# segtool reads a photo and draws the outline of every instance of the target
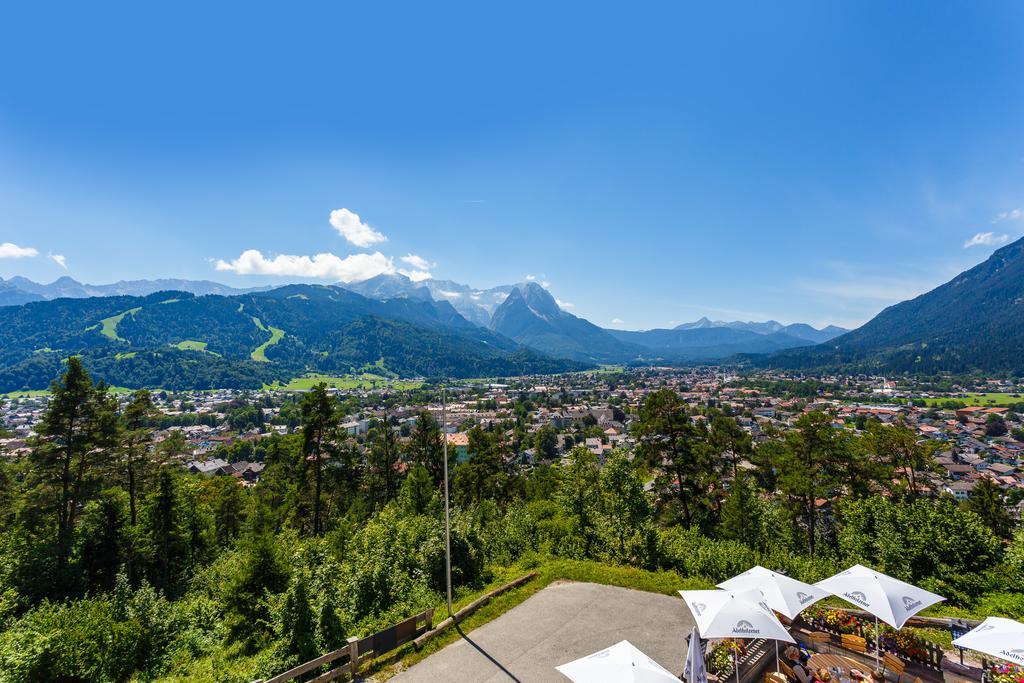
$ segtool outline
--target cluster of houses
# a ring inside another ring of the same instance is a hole
[[[923,395],[884,378],[860,377],[819,378],[825,385],[857,387],[865,402],[824,392],[812,398],[779,398],[719,368],[636,368],[625,378],[592,373],[564,378],[555,386],[548,377],[517,378],[513,384],[468,385],[452,391],[447,405],[374,405],[380,395],[363,391],[351,392],[362,400],[363,410],[344,419],[340,427],[352,438],[362,439],[375,419],[386,418],[404,434],[409,434],[423,409],[446,425],[444,437],[459,462],[472,456],[468,430],[475,425],[487,428],[504,423],[516,410],[528,433],[547,428],[556,433],[556,457],[579,445],[603,459],[614,448],[633,448],[630,420],[650,392],[666,388],[675,390],[690,408],[718,407],[732,414],[755,443],[767,439],[766,431],[788,430],[805,411],[820,410],[832,413],[837,428],[859,429],[867,419],[890,423],[900,421],[916,431],[921,440],[937,441],[936,471],[921,472],[920,483],[936,494],[945,492],[965,501],[980,480],[987,477],[1003,488],[1024,488],[1024,444],[1013,436],[1021,434],[1021,417],[1005,407],[981,406],[945,409],[894,402],[902,396]],[[288,425],[276,424],[282,397],[271,391],[262,395],[266,424],[240,433],[229,426],[224,408],[239,398],[238,392],[224,391],[155,396],[158,408],[167,416],[196,415],[195,425],[169,427],[154,434],[157,443],[179,432],[185,447],[177,457],[182,467],[200,475],[235,477],[242,486],[257,483],[264,466],[259,462],[226,462],[222,448],[246,441],[256,442],[274,432],[287,433]],[[28,396],[6,401],[0,408],[0,418],[7,434],[0,438],[0,454],[16,457],[28,452],[29,439],[46,406],[46,396]],[[525,466],[537,461],[535,449],[526,447],[514,456]],[[1016,387],[1001,380],[988,380],[991,388],[1012,392]],[[529,399],[533,409],[524,415],[516,402]],[[1004,429],[992,430],[993,421],[1002,422]]]

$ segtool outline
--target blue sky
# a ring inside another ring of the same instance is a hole
[[[785,2],[689,5],[678,3],[463,3],[269,3],[9,5],[0,32],[0,242],[0,273],[48,281],[65,274],[90,283],[154,277],[206,278],[240,286],[398,271],[488,286],[536,277],[575,313],[602,325],[649,329],[700,317],[857,325],[890,304],[939,284],[1024,233],[1024,10],[1020,3]]]

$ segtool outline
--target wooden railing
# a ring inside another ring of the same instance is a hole
[[[885,647],[883,642],[882,651],[892,652],[903,659],[913,662],[936,671],[942,671],[942,664],[945,653],[941,647],[929,641],[924,641],[921,645],[921,651],[912,653],[900,651],[890,647]],[[853,614],[863,621],[858,625],[856,634],[866,641],[866,648],[868,655],[876,650],[873,616],[863,612],[848,610],[847,614]],[[829,645],[842,648],[842,637],[845,632],[832,627],[822,620],[800,620],[811,630],[823,631],[835,637]],[[909,620],[907,625],[926,625],[933,628],[945,620],[945,628],[949,628],[949,619],[935,618],[918,618],[916,624]],[[865,620],[872,619],[870,623]]]
[[[349,638],[345,646],[302,664],[269,679],[254,681],[254,683],[284,683],[295,680],[305,675],[327,666],[332,667],[327,671],[311,679],[309,683],[323,683],[336,680],[346,675],[355,676],[361,663],[380,656],[412,641],[432,628],[434,609],[432,608],[402,621],[395,625],[364,638]]]
[[[495,597],[520,586],[537,576],[537,572],[530,572],[481,596],[438,624],[436,629],[433,625],[434,609],[429,609],[372,635],[362,638],[349,638],[345,646],[295,667],[283,673],[268,679],[260,679],[252,683],[284,683],[298,679],[326,666],[332,667],[328,671],[310,679],[307,683],[325,683],[347,675],[354,677],[362,663],[381,656],[411,642],[418,649],[428,640],[466,618]]]

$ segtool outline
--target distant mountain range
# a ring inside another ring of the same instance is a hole
[[[782,323],[698,320],[668,329],[633,331],[602,328],[563,309],[546,288],[532,282],[481,289],[443,280],[413,281],[403,275],[383,275],[346,286],[292,285],[243,290],[208,281],[140,280],[89,286],[67,276],[47,285],[16,277],[0,281],[0,391],[43,387],[59,373],[63,357],[76,352],[88,357],[100,376],[117,385],[166,387],[253,386],[311,371],[345,373],[373,363],[403,375],[463,377],[567,370],[602,363],[682,363],[724,360],[780,368],[893,372],[976,372],[1024,375],[1024,242],[1023,238],[994,252],[989,259],[928,293],[888,308],[858,330]]]
[[[1001,373],[1024,376],[1024,238],[996,250],[987,260],[927,293],[887,308],[863,326],[820,345],[751,359],[755,364],[780,368],[853,370],[871,372],[910,372],[928,374],[939,372],[968,373]]]
[[[703,317],[697,321],[676,326],[673,330],[686,330],[720,328],[727,328],[752,332],[763,335],[779,334],[779,333],[817,344],[828,341],[849,331],[844,328],[832,325],[819,329],[803,323],[798,323],[787,325],[771,320],[764,322],[747,322],[735,321],[731,322],[717,321],[711,321],[707,317]]]
[[[224,386],[251,386],[308,372],[347,372],[383,359],[387,368],[404,375],[459,376],[566,369],[596,363],[628,363],[713,361],[745,353],[765,353],[807,345],[839,334],[839,328],[814,329],[808,325],[699,321],[668,330],[629,331],[605,329],[563,310],[547,289],[532,282],[481,289],[446,280],[413,281],[396,273],[345,285],[294,285],[240,289],[213,282],[172,279],[123,281],[106,285],[83,284],[67,276],[45,285],[20,277],[0,281],[0,308],[0,325],[6,326],[0,340],[7,345],[0,353],[0,390],[43,387],[57,374],[60,359],[71,353],[84,353],[110,383],[181,388],[219,382]],[[274,340],[264,351],[269,365],[252,357],[257,347]],[[428,348],[433,356],[417,352]]]
[[[36,301],[43,301],[61,298],[77,298],[115,296],[146,296],[161,291],[181,291],[199,295],[214,294],[228,296],[257,291],[266,291],[273,287],[263,287],[244,289],[238,289],[214,282],[203,280],[199,281],[176,279],[165,279],[122,281],[105,285],[93,285],[81,283],[68,276],[62,277],[49,284],[41,284],[20,276],[16,276],[5,280],[0,277],[0,306],[20,305]]]
[[[515,287],[514,285],[506,285],[483,289],[477,289],[448,280],[438,280],[432,279],[416,282],[401,274],[383,274],[363,281],[342,286],[368,297],[381,300],[401,297],[424,298],[447,301],[466,319],[483,327],[487,327],[490,323],[493,313]]]
[[[194,388],[256,388],[277,380],[286,380],[309,372],[344,374],[367,369],[404,376],[460,377],[562,372],[590,367],[582,363],[546,356],[492,331],[469,322],[446,301],[404,297],[378,301],[337,286],[289,285],[266,291],[227,296],[216,294],[197,296],[187,292],[159,292],[144,296],[110,296],[86,298],[62,298],[0,308],[0,392],[44,388],[60,373],[65,357],[80,353],[94,374],[112,384],[133,387]]]
[[[763,353],[813,344],[816,337],[828,337],[839,332],[817,330],[807,325],[783,326],[777,323],[778,332],[756,323],[713,323],[707,319],[673,329],[630,331],[600,328],[561,309],[552,295],[540,285],[531,282],[516,287],[494,312],[490,325],[491,329],[525,345],[553,356],[598,363],[712,361],[743,353]]]

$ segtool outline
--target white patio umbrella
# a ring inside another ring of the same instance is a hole
[[[901,629],[910,617],[929,606],[946,599],[943,597],[858,564],[815,585],[862,608],[875,616],[876,666],[879,658],[878,619],[897,629]]]
[[[1006,660],[1018,665],[1024,665],[1024,624],[1011,619],[995,617],[988,617],[978,626],[952,642],[954,646],[971,649]]]
[[[679,683],[679,679],[629,642],[624,640],[612,646],[583,658],[555,667],[559,672],[576,683]]]
[[[728,590],[760,590],[770,608],[792,620],[803,610],[830,594],[826,590],[797,580],[759,566],[755,566],[749,570],[717,585],[720,588]],[[778,672],[778,641],[776,641],[776,659]]]
[[[683,678],[689,683],[707,683],[708,681],[704,661],[704,654],[702,650],[700,634],[695,625],[689,640],[688,650],[683,673]]]
[[[765,601],[764,595],[758,590],[735,591],[725,590],[696,590],[692,591],[679,591],[694,617],[701,638],[762,638],[785,641],[791,643],[795,642]],[[739,677],[738,662],[734,651],[734,666],[738,683]]]

